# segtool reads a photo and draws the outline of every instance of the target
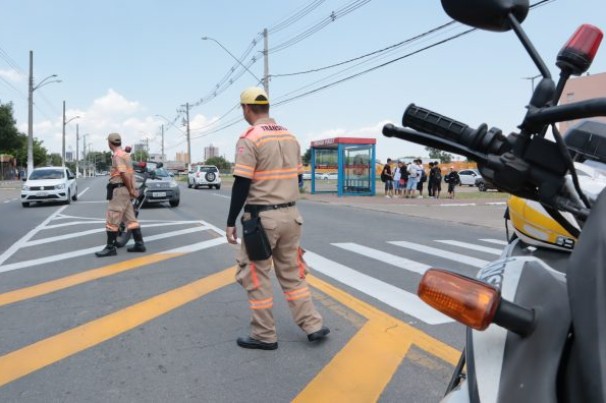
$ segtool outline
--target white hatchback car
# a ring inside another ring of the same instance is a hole
[[[24,207],[29,207],[30,203],[35,202],[51,202],[56,201],[68,204],[72,201],[76,201],[78,193],[76,178],[74,174],[67,168],[63,167],[41,167],[33,170],[25,181],[21,193],[21,202]]]

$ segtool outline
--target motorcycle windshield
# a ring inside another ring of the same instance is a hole
[[[567,272],[567,284],[573,323],[574,341],[571,353],[572,357],[571,361],[581,363],[577,371],[573,371],[572,376],[578,377],[575,382],[582,387],[579,392],[587,394],[577,401],[606,401],[606,246],[606,192],[602,191],[592,210],[577,244],[571,256]]]

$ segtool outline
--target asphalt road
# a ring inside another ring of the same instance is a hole
[[[179,207],[156,206],[142,209],[140,216],[148,252],[134,255],[120,249],[118,257],[99,259],[92,254],[104,245],[105,178],[79,179],[80,199],[68,206],[46,205],[23,208],[18,201],[18,189],[0,189],[0,213],[5,221],[0,242],[0,402],[175,402],[390,401],[435,402],[441,398],[463,342],[464,329],[421,303],[414,294],[421,275],[429,266],[446,267],[472,276],[482,265],[498,256],[506,231],[490,225],[435,219],[436,214],[405,214],[352,202],[305,199],[298,204],[305,219],[303,245],[313,274],[309,277],[316,303],[332,332],[326,341],[313,346],[293,323],[276,283],[274,312],[279,334],[278,351],[254,351],[237,348],[235,338],[247,334],[249,317],[246,295],[234,281],[234,247],[226,244],[223,230],[229,203],[229,187],[216,190],[181,188],[182,199]],[[457,207],[462,215],[478,216],[469,205]],[[484,213],[497,223],[502,211]],[[436,204],[427,210],[444,208]]]

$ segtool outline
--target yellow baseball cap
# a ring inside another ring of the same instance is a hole
[[[261,88],[257,87],[250,87],[243,91],[240,96],[240,104],[250,104],[265,105],[269,104],[268,96],[265,91]]]
[[[122,144],[121,143],[121,138],[120,134],[116,133],[110,133],[108,136],[107,140],[113,144],[118,145]]]

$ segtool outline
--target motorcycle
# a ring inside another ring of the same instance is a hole
[[[512,195],[509,214],[512,221],[521,217],[513,215],[535,204],[549,220],[557,232],[540,231],[541,225],[522,227],[511,237],[500,258],[481,269],[476,279],[441,269],[429,269],[423,277],[416,292],[423,301],[466,326],[465,348],[447,389],[444,402],[606,402],[606,193],[603,185],[584,190],[576,168],[606,163],[606,124],[586,120],[573,127],[562,137],[554,123],[606,115],[606,97],[557,105],[569,76],[585,73],[593,60],[603,36],[599,29],[590,25],[582,25],[558,54],[556,65],[561,69],[557,84],[521,26],[529,11],[528,0],[442,0],[442,7],[451,18],[473,27],[497,32],[513,30],[543,77],[533,92],[519,130],[506,136],[501,130],[483,124],[474,129],[460,122],[412,104],[405,110],[401,128],[390,123],[384,126],[382,134],[465,156],[477,162],[481,175],[499,189]],[[536,248],[527,247],[532,240],[538,241]],[[546,135],[550,127],[554,142]]]

